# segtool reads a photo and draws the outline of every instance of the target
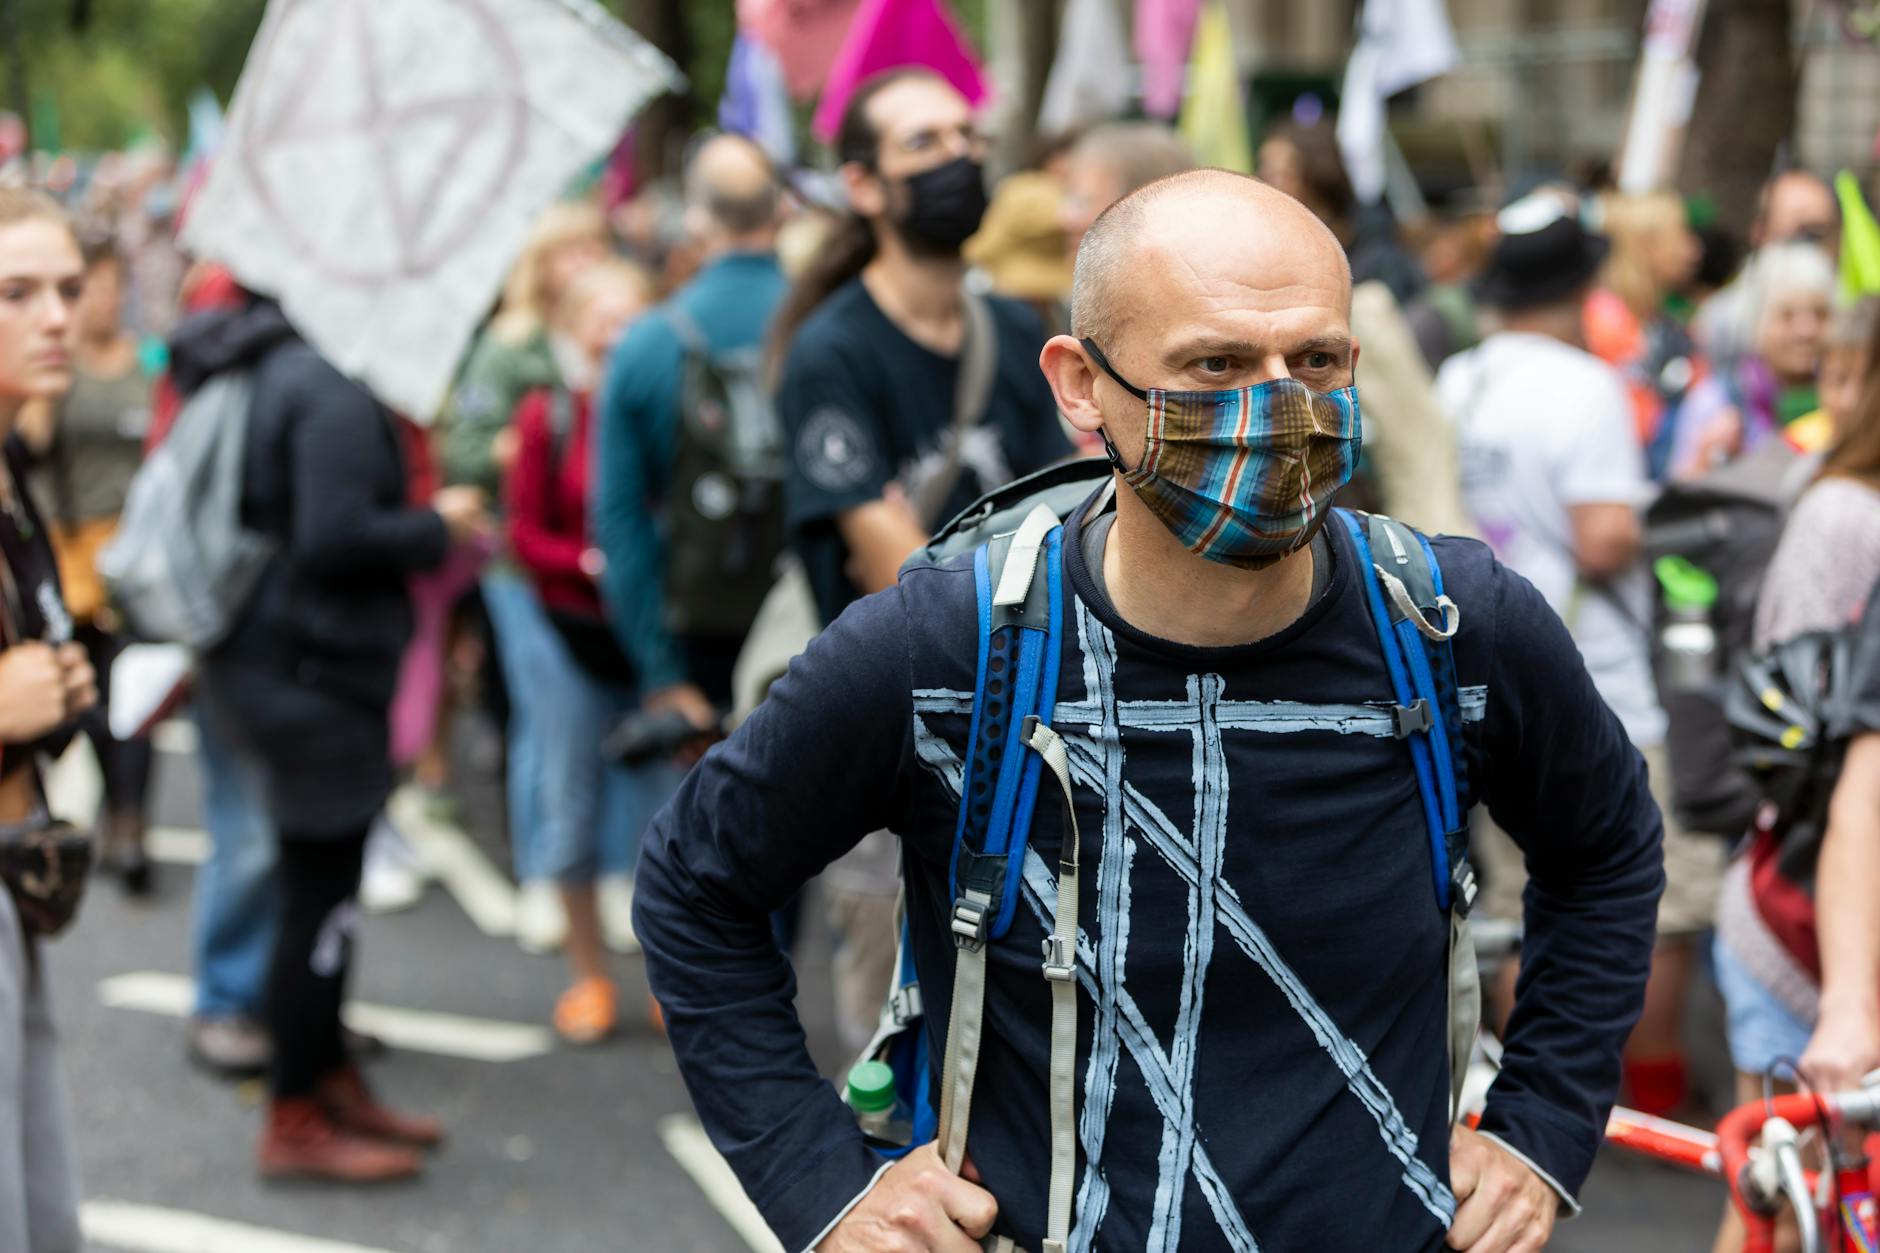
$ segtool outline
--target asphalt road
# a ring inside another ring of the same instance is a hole
[[[558,1048],[542,1029],[564,980],[559,959],[528,956],[472,919],[493,917],[488,892],[434,886],[416,909],[365,921],[354,996],[380,1010],[384,1033],[408,1041],[370,1069],[383,1093],[408,1107],[438,1112],[452,1139],[422,1181],[371,1191],[262,1185],[251,1171],[261,1089],[212,1079],[185,1064],[178,1006],[186,995],[189,864],[162,864],[158,892],[148,904],[126,901],[109,881],[96,884],[78,926],[50,950],[80,1140],[89,1248],[139,1253],[739,1253],[768,1246],[698,1131],[668,1048],[640,1017],[645,988],[637,958],[616,958],[630,1025],[620,1038],[590,1051]],[[1562,1226],[1551,1248],[1589,1253],[1674,1253],[1707,1249],[1723,1193],[1714,1182],[1608,1152],[1584,1192],[1586,1215]],[[166,852],[189,859],[200,819],[187,736],[177,735],[160,759],[155,810]],[[830,1028],[825,945],[812,924],[799,960],[803,1011],[817,1055],[829,1071],[843,1063]],[[501,865],[493,788],[472,786],[462,807],[473,861]],[[1714,1084],[1727,1080],[1709,1031],[1699,1058]]]

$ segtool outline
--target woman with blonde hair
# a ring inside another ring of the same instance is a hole
[[[1583,310],[1587,349],[1614,366],[1625,379],[1641,444],[1647,451],[1648,469],[1655,479],[1663,479],[1669,440],[1661,440],[1686,394],[1706,371],[1690,334],[1664,311],[1667,298],[1688,283],[1701,259],[1701,245],[1688,223],[1683,201],[1670,192],[1637,195],[1608,195],[1599,202],[1599,227],[1611,242],[1611,250]]]
[[[25,1253],[75,1253],[81,1247],[76,1174],[68,1105],[61,1076],[42,942],[71,921],[88,861],[83,836],[49,819],[36,761],[63,748],[79,715],[96,703],[94,676],[82,647],[74,642],[45,525],[24,487],[27,452],[14,430],[20,411],[31,400],[57,400],[73,383],[74,309],[84,280],[80,248],[58,205],[38,192],[0,188],[0,540],[0,780],[0,1021],[0,1227],[0,1249]],[[47,850],[56,850],[61,875],[45,875]],[[73,887],[55,890],[50,881],[62,879]]]
[[[511,419],[525,394],[562,387],[583,367],[579,352],[551,327],[554,311],[577,278],[614,253],[605,218],[594,204],[585,201],[557,203],[542,214],[512,269],[496,316],[473,345],[445,413],[443,460],[447,481],[483,487],[493,501],[502,499],[502,479],[516,448]],[[507,799],[509,831],[516,876],[522,886],[516,937],[526,950],[542,952],[560,946],[566,922],[554,884],[533,853],[546,820],[543,745],[545,719],[555,716],[538,701],[545,675],[561,675],[569,666],[535,586],[510,553],[500,553],[479,582],[508,701],[507,746]],[[625,905],[617,886],[608,892],[612,916],[621,914]],[[625,927],[624,919],[615,919],[616,933]]]

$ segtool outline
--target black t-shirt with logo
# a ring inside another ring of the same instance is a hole
[[[831,621],[859,594],[845,573],[848,552],[834,524],[837,514],[880,498],[886,485],[895,481],[912,496],[945,462],[946,435],[953,423],[958,357],[942,356],[913,341],[885,315],[858,278],[838,289],[801,325],[785,364],[777,406],[793,451],[786,496],[787,516],[794,547],[804,562],[824,620]],[[1072,452],[1056,416],[1054,400],[1036,362],[1046,335],[1036,316],[1020,303],[988,298],[997,335],[997,371],[984,418],[964,443],[961,473],[936,524],[1010,479],[1040,469]]]

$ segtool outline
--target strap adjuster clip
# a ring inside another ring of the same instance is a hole
[[[955,901],[951,925],[957,947],[976,952],[984,943],[987,937],[987,910],[985,905],[963,898]]]
[[[1452,909],[1465,917],[1469,914],[1478,893],[1478,884],[1471,865],[1465,861],[1458,865],[1452,873]]]
[[[1433,715],[1427,700],[1420,698],[1408,706],[1395,706],[1391,709],[1394,737],[1400,740],[1408,738],[1411,734],[1431,731],[1435,724]]]
[[[896,990],[889,998],[888,1007],[892,1020],[897,1028],[903,1028],[923,1017],[924,1003],[919,983],[912,983]]]
[[[1075,978],[1075,956],[1072,943],[1052,933],[1043,940],[1043,974],[1047,980],[1055,982],[1069,982]]]

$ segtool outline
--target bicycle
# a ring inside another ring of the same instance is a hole
[[[1880,1253],[1880,1165],[1872,1150],[1880,1145],[1880,1071],[1875,1071],[1854,1091],[1824,1094],[1807,1091],[1765,1097],[1730,1110],[1712,1132],[1622,1107],[1613,1108],[1604,1134],[1607,1144],[1724,1180],[1746,1227],[1745,1253],[1774,1253],[1776,1219],[1784,1205],[1794,1214],[1803,1253]],[[1500,1060],[1500,1042],[1485,1029],[1480,1034],[1464,1106],[1472,1126]],[[1485,972],[1519,951],[1519,925],[1484,921],[1475,925],[1479,958]],[[1868,1150],[1851,1156],[1842,1146],[1843,1132],[1860,1130]],[[1827,1169],[1810,1169],[1804,1152],[1812,1146],[1827,1158]]]

